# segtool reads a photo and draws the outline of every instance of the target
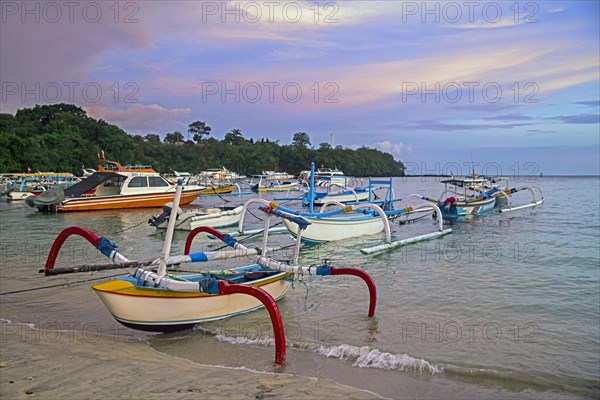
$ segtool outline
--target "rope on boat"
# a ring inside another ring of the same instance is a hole
[[[57,284],[45,286],[26,289],[17,290],[8,292],[4,292],[0,293],[0,296],[5,295],[14,294],[33,291],[46,289],[60,287],[67,287],[78,284],[85,283],[98,280],[103,280],[114,277],[120,276],[124,273],[117,274],[111,275],[101,277],[78,281],[66,283]]]

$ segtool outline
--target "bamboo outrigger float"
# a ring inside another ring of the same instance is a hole
[[[129,274],[92,286],[102,301],[117,321],[131,328],[150,331],[164,332],[189,328],[199,322],[221,319],[255,310],[263,306],[267,308],[272,322],[275,338],[276,364],[285,365],[285,339],[282,320],[276,301],[285,295],[293,278],[302,275],[353,275],[361,278],[368,286],[370,298],[368,317],[374,316],[376,304],[376,287],[371,277],[363,270],[351,268],[337,268],[328,264],[306,267],[297,265],[302,230],[310,223],[300,217],[292,217],[299,227],[291,265],[266,257],[273,249],[267,248],[268,228],[264,232],[262,248],[248,248],[229,235],[210,227],[198,227],[189,233],[184,255],[171,256],[170,251],[175,222],[175,214],[181,197],[182,183],[180,179],[178,186],[161,256],[155,260],[132,261],[117,251],[117,245],[106,238],[97,236],[87,228],[77,226],[66,228],[57,236],[50,251],[45,267],[40,271],[47,275],[115,269],[125,269]],[[56,258],[65,240],[72,235],[81,235],[111,260],[112,264],[59,268],[55,268]],[[249,255],[255,259],[255,264],[224,270],[177,276],[167,273],[167,266],[187,262],[202,262]],[[223,251],[190,253],[193,238],[200,232],[210,233],[225,242],[233,250]],[[259,208],[266,213],[265,228],[269,226],[271,215],[290,218],[268,206]]]

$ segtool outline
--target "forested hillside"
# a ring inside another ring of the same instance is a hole
[[[226,133],[221,141],[216,139],[210,127],[202,121],[192,122],[185,134],[175,131],[166,135],[163,142],[156,133],[132,136],[115,125],[89,117],[82,108],[69,104],[55,104],[17,110],[16,115],[0,114],[0,172],[25,172],[29,166],[32,171],[72,172],[80,175],[82,166],[94,167],[97,153],[103,150],[107,158],[126,164],[139,164],[152,165],[157,171],[167,173],[173,170],[195,173],[208,168],[219,168],[223,166],[238,173],[248,175],[259,173],[263,170],[280,170],[295,174],[304,169],[308,169],[312,160],[317,166],[336,167],[353,176],[402,176],[405,168],[389,154],[365,147],[354,150],[337,146],[333,148],[326,142],[313,147],[308,133],[298,132],[290,135],[293,139],[292,144],[284,145],[265,137],[245,138],[239,128]],[[184,140],[191,135],[194,140]]]

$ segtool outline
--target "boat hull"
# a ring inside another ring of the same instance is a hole
[[[294,183],[292,184],[286,184],[278,185],[263,187],[259,186],[257,190],[259,191],[257,192],[284,192],[298,186],[298,183]]]
[[[90,211],[120,209],[147,208],[161,207],[173,200],[173,192],[166,192],[162,193],[106,196],[96,197],[93,196],[68,199],[56,207],[58,212],[80,211]],[[181,204],[188,204],[197,198],[200,194],[201,190],[183,190],[181,197]]]
[[[320,206],[321,205],[328,201],[337,201],[341,203],[352,202],[360,202],[367,201],[369,197],[369,192],[359,192],[355,195],[354,193],[336,194],[329,194],[321,198],[316,198],[314,201],[314,205]]]
[[[302,240],[306,242],[320,243],[323,242],[341,240],[380,233],[384,230],[384,224],[381,217],[364,216],[352,217],[330,218],[317,218],[302,216],[312,223],[302,231]],[[283,218],[283,222],[289,231],[295,235],[298,229],[298,224]]]
[[[229,193],[233,192],[236,188],[236,185],[222,185],[220,186],[210,187],[203,190],[201,192],[202,195],[223,194]]]
[[[444,217],[453,217],[471,215],[479,214],[487,212],[493,210],[495,205],[496,198],[494,197],[486,199],[477,201],[469,202],[459,202],[453,205],[448,208],[443,205],[440,208],[442,211]]]
[[[26,191],[11,191],[7,196],[7,200],[8,202],[19,201],[25,200],[25,199],[34,195],[32,192]]]
[[[159,332],[175,331],[188,328],[198,323],[222,319],[256,310],[263,307],[262,303],[254,297],[242,294],[214,295],[202,293],[176,292],[170,290],[136,286],[128,280],[116,279],[92,286],[101,300],[116,320],[126,326],[140,330]],[[290,282],[284,279],[289,274],[280,274],[252,282],[251,285],[261,287],[277,300],[284,296],[290,286]]]
[[[192,230],[200,226],[204,226],[216,228],[222,228],[238,224],[241,217],[243,206],[239,206],[229,210],[222,210],[219,212],[210,213],[211,209],[205,209],[189,210],[178,216],[175,229],[182,230]],[[168,225],[168,220],[166,220],[157,227],[165,230]],[[215,211],[220,209],[216,208]]]

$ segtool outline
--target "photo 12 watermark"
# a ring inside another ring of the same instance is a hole
[[[507,340],[516,343],[540,343],[539,338],[540,326],[534,322],[515,322],[511,324],[502,324],[498,322],[484,321],[486,322],[468,322],[460,323],[456,321],[431,322],[405,321],[401,323],[400,333],[402,343],[408,343],[412,341],[417,341],[423,343],[468,343],[472,344],[478,342],[483,343],[494,344],[502,340]]]
[[[295,24],[302,22],[317,24],[332,24],[339,23],[339,5],[335,2],[328,2],[322,3],[318,2],[306,3],[291,1],[265,1],[261,2],[253,1],[228,2],[224,1],[201,1],[201,23],[248,23],[252,24],[261,23],[272,23],[281,22]]]
[[[537,2],[527,1],[504,1],[500,2],[492,1],[404,1],[400,3],[402,23],[418,22],[425,23],[468,24],[486,24],[491,25],[495,24],[522,23],[538,23],[540,6]]]
[[[0,5],[1,19],[2,23],[17,22],[25,24],[40,23],[50,24],[65,23],[69,24],[82,23],[94,24],[104,22],[133,24],[139,22],[140,3],[129,1],[1,1]]]
[[[139,91],[139,85],[135,82],[114,82],[109,85],[91,81],[85,82],[72,81],[64,82],[30,82],[2,81],[0,84],[0,97],[1,103],[18,103],[29,104],[33,102],[58,103],[64,102],[73,103],[80,101],[93,104],[100,103],[124,103],[128,104],[135,103],[139,103],[139,99],[136,97]]]
[[[292,81],[283,82],[271,81],[265,82],[215,81],[203,81],[201,85],[203,103],[217,102],[224,103],[254,103],[263,102],[274,103],[281,102],[292,103],[297,103],[303,100],[312,102],[316,104],[335,104],[339,103],[338,92],[339,94],[339,85],[335,82],[315,82],[305,85]]]
[[[4,264],[38,265],[41,267],[47,260],[52,244],[48,243],[16,242],[5,241],[0,244],[0,261]],[[73,243],[67,243],[62,246],[57,258],[57,263],[61,265],[72,266],[93,263],[106,263],[107,259],[97,248],[86,243]],[[133,257],[139,254],[139,246],[137,242],[133,241],[124,241],[120,243],[118,250],[129,257]]]
[[[539,90],[539,85],[535,82],[513,82],[504,86],[497,82],[461,81],[454,81],[452,82],[402,82],[402,103],[414,102],[429,103],[452,103],[467,102],[472,104],[480,102],[491,103],[499,103],[502,99],[519,104],[535,104],[540,102],[537,96]]]
[[[199,325],[199,329],[205,331],[210,332],[216,329],[217,336],[231,342],[255,342],[262,343],[274,340],[272,325],[270,320],[267,319],[255,322],[242,323],[230,320],[213,322],[209,323],[210,328],[204,327],[202,323]],[[339,329],[339,324],[332,322],[313,322],[305,326],[293,321],[284,322],[284,329],[286,340],[297,342],[335,342]],[[207,336],[202,339],[207,342]]]
[[[451,264],[470,263],[486,268],[501,262],[524,263],[536,262],[540,252],[540,244],[534,241],[529,242],[501,241],[486,240],[478,242],[471,241],[467,242],[463,241],[427,242],[414,243],[410,246],[405,246],[400,249],[400,261],[404,264],[417,266],[419,262],[423,263],[432,260],[437,263],[447,263]]]
[[[443,163],[439,162],[431,163],[407,161],[403,162],[405,175],[401,178],[404,184],[412,176],[418,176],[423,183],[429,180],[439,183],[449,177],[461,177],[471,175],[476,171],[477,176],[490,177],[505,177],[514,182],[518,182],[533,183],[538,181],[540,177],[540,167],[538,163],[530,161],[524,162],[513,162],[503,168],[501,163],[494,161],[490,161],[483,163],[471,161],[472,162],[462,162],[452,161]]]

